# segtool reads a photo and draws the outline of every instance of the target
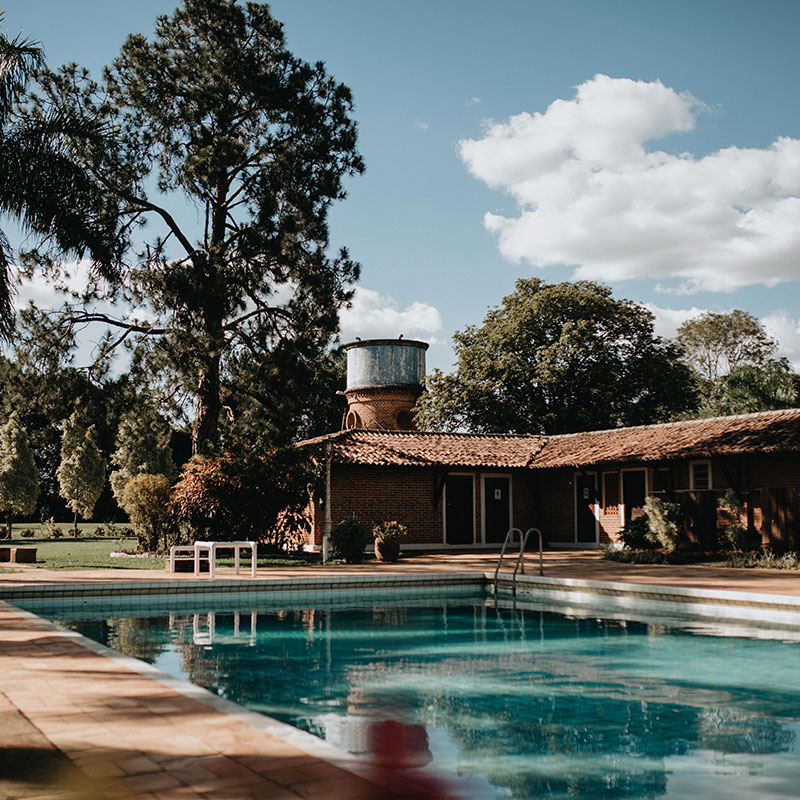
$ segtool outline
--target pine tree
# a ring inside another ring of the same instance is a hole
[[[116,440],[116,449],[112,457],[112,463],[119,468],[110,474],[110,482],[115,497],[121,505],[125,487],[132,478],[139,474],[161,475],[170,480],[176,475],[176,469],[169,444],[170,430],[164,419],[160,418],[151,404],[143,403],[124,414],[120,422]]]
[[[357,148],[351,92],[328,74],[323,63],[308,64],[287,51],[282,25],[271,16],[268,4],[230,0],[185,0],[171,16],[159,16],[152,39],[133,34],[97,84],[75,64],[39,75],[39,93],[24,108],[31,125],[50,113],[62,113],[103,130],[102,136],[67,138],[80,164],[89,171],[106,210],[116,209],[117,247],[125,253],[126,267],[115,281],[92,283],[82,297],[87,305],[66,307],[62,322],[71,329],[93,321],[116,331],[102,340],[103,354],[120,345],[137,343],[150,375],[170,383],[168,397],[194,399],[192,441],[194,453],[212,454],[225,448],[221,427],[228,420],[237,433],[261,418],[249,410],[255,402],[270,409],[282,402],[287,382],[302,384],[310,366],[326,352],[338,329],[338,310],[350,300],[359,268],[345,250],[330,253],[328,217],[332,203],[345,197],[345,178],[364,170]],[[96,311],[98,300],[150,310],[146,320]]]
[[[4,426],[0,427],[0,512],[4,512],[7,516],[6,538],[11,538],[13,514],[29,514],[34,511],[39,492],[38,474],[31,449],[28,443],[25,430],[19,423],[18,413],[13,412]]]
[[[87,425],[86,419],[77,409],[62,426],[61,462],[57,472],[61,496],[66,500],[74,515],[73,535],[78,536],[77,520],[79,515],[85,519],[90,518],[105,483],[106,475],[106,464],[98,446],[95,425]]]

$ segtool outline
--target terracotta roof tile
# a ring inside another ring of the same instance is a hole
[[[312,448],[321,455],[324,451],[324,442],[331,441],[334,463],[406,466],[439,466],[521,468],[526,467],[536,452],[544,445],[545,436],[511,436],[495,434],[463,434],[384,431],[354,429],[299,443],[301,447]]]
[[[334,462],[386,466],[442,466],[502,468],[550,468],[620,462],[654,461],[678,458],[694,458],[751,452],[800,451],[800,408],[743,415],[550,436],[514,436],[510,435],[383,431],[354,429],[300,442],[298,446],[310,449],[322,457],[326,441],[331,443]]]
[[[651,461],[679,458],[695,458],[740,453],[800,450],[800,408],[724,417],[551,436],[530,466],[540,468],[631,461]]]

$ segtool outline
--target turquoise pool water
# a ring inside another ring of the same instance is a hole
[[[476,798],[794,798],[800,794],[800,645],[787,634],[771,638],[722,635],[712,627],[565,616],[532,608],[496,607],[482,596],[454,601],[433,598],[405,606],[381,603],[303,608],[291,605],[218,611],[208,608],[149,614],[141,610],[74,613],[60,622],[100,642],[190,680],[236,702],[326,738],[340,748],[391,764],[451,774],[465,796]]]

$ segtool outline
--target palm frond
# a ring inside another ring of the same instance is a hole
[[[10,340],[14,325],[14,320],[12,300],[12,283],[10,271],[11,266],[10,247],[7,239],[2,230],[0,230],[0,342]]]
[[[5,120],[33,70],[43,65],[44,61],[43,53],[39,45],[32,40],[23,38],[19,35],[12,39],[0,33],[0,125]]]

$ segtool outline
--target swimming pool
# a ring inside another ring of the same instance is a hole
[[[478,798],[598,798],[796,797],[800,766],[800,650],[795,634],[719,635],[730,630],[699,623],[649,623],[582,615],[559,615],[527,603],[495,602],[482,593],[460,598],[427,597],[399,606],[392,600],[304,605],[297,600],[258,602],[220,610],[200,599],[193,608],[88,610],[47,614],[85,635],[244,705],[327,739],[344,750],[397,764],[457,775],[466,795]]]

